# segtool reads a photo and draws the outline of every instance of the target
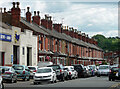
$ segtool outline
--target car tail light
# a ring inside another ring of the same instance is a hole
[[[23,74],[25,74],[25,71],[23,71]]]
[[[10,72],[5,72],[5,74],[13,74]]]
[[[60,74],[62,72],[61,68],[60,70]]]
[[[71,72],[69,72],[69,75],[71,75]]]
[[[108,71],[111,72],[111,70]]]
[[[36,70],[32,71],[34,72],[38,71]]]

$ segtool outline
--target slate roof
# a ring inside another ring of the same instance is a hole
[[[95,49],[103,51],[102,50],[102,49],[98,47],[97,46],[83,41],[75,38],[70,37],[72,36],[66,35],[65,33],[61,33],[57,32],[54,28],[53,30],[47,29],[42,26],[38,26],[37,24],[27,22],[24,18],[20,18],[22,19],[20,21],[26,25],[31,28],[35,31],[43,34],[46,35],[54,37],[58,39],[65,40],[69,42],[74,43],[78,45],[85,46],[86,47]]]

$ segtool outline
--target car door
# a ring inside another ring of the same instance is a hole
[[[12,71],[14,80],[18,79],[17,78],[17,75],[14,69],[12,67],[11,70]]]
[[[26,65],[25,69],[27,77],[28,76],[30,75],[30,71],[28,67]]]

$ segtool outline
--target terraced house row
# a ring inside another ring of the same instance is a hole
[[[58,64],[59,63],[65,65],[78,64],[82,64],[86,65],[91,64],[96,64],[100,61],[103,61],[103,50],[97,46],[97,42],[93,39],[89,38],[85,33],[80,33],[82,32],[78,31],[72,27],[64,26],[62,24],[58,23],[53,23],[52,18],[51,16],[47,15],[45,15],[44,19],[41,19],[40,14],[39,16],[39,11],[34,11],[33,17],[30,11],[30,7],[27,7],[26,17],[21,17],[21,10],[19,7],[19,2],[13,2],[13,6],[10,11],[6,11],[6,7],[3,12],[2,7],[1,9],[0,16],[1,14],[0,29],[1,29],[0,34],[0,51],[1,65],[10,65],[14,64],[29,65],[37,65],[38,62],[43,61],[50,61],[54,63],[54,64]]]

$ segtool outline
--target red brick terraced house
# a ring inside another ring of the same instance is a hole
[[[87,65],[94,64],[98,64],[99,62],[104,60],[103,57],[103,50],[97,46],[97,42],[93,39],[89,38],[85,33],[80,33],[82,32],[78,31],[72,27],[64,26],[61,24],[57,23],[53,23],[52,19],[51,19],[52,17],[48,15],[45,15],[45,18],[41,19],[40,14],[39,16],[39,11],[34,11],[34,15],[33,17],[30,11],[30,7],[27,7],[26,17],[21,17],[21,10],[19,7],[19,2],[13,2],[13,6],[10,11],[6,11],[5,7],[3,13],[1,10],[0,14],[2,14],[2,22],[6,24],[9,24],[9,26],[13,26],[21,28],[21,31],[24,32],[26,28],[27,29],[33,32],[33,34],[37,36],[37,54],[38,54],[37,58],[37,62],[44,61],[50,61],[54,63],[55,64],[60,64],[58,63],[65,65],[80,64]]]

